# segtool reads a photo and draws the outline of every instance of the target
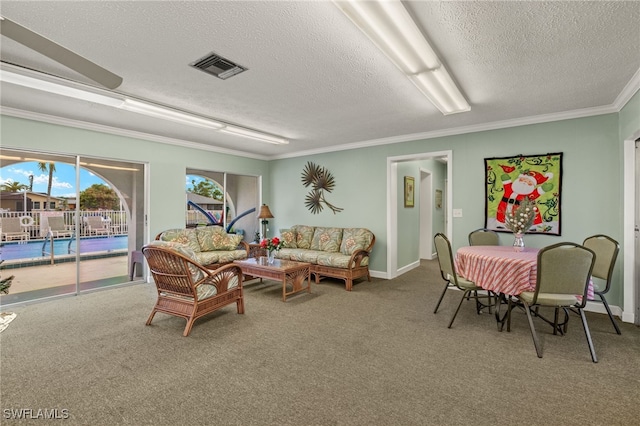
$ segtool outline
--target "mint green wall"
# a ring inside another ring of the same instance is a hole
[[[185,174],[187,167],[205,170],[224,171],[248,175],[263,175],[266,186],[262,196],[268,197],[269,189],[268,162],[155,142],[79,129],[0,115],[0,132],[3,147],[46,152],[109,158],[148,163],[150,180],[149,195],[149,221],[151,238],[164,229],[176,227],[184,227]]]
[[[488,157],[555,152],[563,152],[562,237],[535,235],[526,237],[526,245],[538,247],[562,241],[582,241],[586,236],[602,232],[622,242],[622,139],[639,127],[640,95],[636,94],[620,113],[400,143],[267,162],[211,152],[4,116],[0,120],[3,146],[21,149],[148,162],[150,166],[150,226],[152,235],[166,228],[184,226],[184,205],[171,200],[184,200],[184,174],[187,167],[259,176],[263,176],[263,201],[270,205],[275,218],[270,221],[270,235],[278,235],[278,229],[296,224],[369,228],[377,236],[370,267],[375,271],[386,271],[387,243],[386,233],[387,219],[387,157],[452,150],[453,194],[453,208],[463,209],[463,218],[454,218],[452,242],[454,250],[467,244],[467,234],[484,222],[484,158]],[[307,161],[313,161],[329,170],[335,177],[336,189],[326,195],[327,201],[345,210],[335,215],[327,208],[315,216],[303,204],[308,190],[301,184],[301,174]],[[616,284],[609,294],[610,303],[622,306],[621,261],[614,275]]]
[[[484,223],[484,158],[522,154],[540,154],[563,151],[563,174],[561,203],[562,215],[562,236],[526,235],[526,245],[539,247],[563,241],[582,242],[585,237],[597,233],[604,233],[622,242],[621,146],[618,135],[618,113],[605,115],[415,141],[315,155],[304,158],[273,160],[271,169],[272,201],[278,212],[274,212],[278,226],[285,227],[298,223],[315,225],[356,226],[367,227],[375,233],[377,242],[372,255],[371,269],[377,271],[386,271],[386,177],[387,157],[453,150],[452,172],[453,176],[453,208],[463,209],[463,217],[453,219],[453,250],[468,244],[467,237],[469,232]],[[313,161],[333,172],[336,178],[336,190],[326,198],[346,210],[335,215],[327,211],[313,216],[304,206],[305,189],[300,182],[300,176],[306,161]],[[613,304],[621,305],[621,281],[609,294]],[[620,263],[615,274],[621,274]]]
[[[371,255],[371,270],[386,271],[386,216],[387,180],[386,175],[387,157],[392,155],[393,150],[386,147],[376,147],[360,150],[350,150],[316,155],[307,157],[277,160],[272,161],[270,166],[271,186],[270,207],[275,218],[270,221],[270,236],[278,234],[278,230],[297,224],[317,226],[357,227],[369,228],[375,235],[376,242]],[[322,167],[326,168],[333,174],[336,183],[334,191],[325,195],[328,202],[345,210],[335,214],[326,207],[318,214],[312,214],[305,206],[305,197],[310,189],[303,186],[301,176],[307,161],[311,161]]]

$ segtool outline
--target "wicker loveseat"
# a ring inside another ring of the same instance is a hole
[[[177,243],[188,246],[195,254],[197,261],[208,269],[214,269],[234,261],[248,258],[249,254],[249,246],[246,242],[242,241],[243,235],[229,234],[221,226],[207,226],[203,227],[177,229],[171,229],[164,231],[156,236],[156,240]]]
[[[352,290],[353,280],[366,276],[369,282],[370,278],[368,265],[370,252],[375,242],[375,236],[370,230],[363,228],[316,227],[301,225],[296,225],[288,229],[280,229],[281,237],[285,246],[276,253],[277,258],[311,263],[311,273],[315,275],[315,280],[317,284],[322,277],[330,277],[344,280],[347,292]]]

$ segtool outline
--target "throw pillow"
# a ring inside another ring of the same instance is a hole
[[[366,249],[372,241],[372,233],[368,229],[360,228],[343,228],[343,239],[340,248],[340,252],[344,254],[351,255],[356,251]]]
[[[226,233],[222,227],[218,226],[208,226],[204,227],[199,227],[195,228],[196,237],[201,251],[205,252],[219,250],[216,246],[215,240],[218,239],[218,235],[226,235]]]
[[[342,228],[333,228],[317,227],[315,230],[311,246],[311,250],[317,250],[327,252],[338,252],[343,238],[343,232]]]
[[[296,225],[294,228],[296,232],[296,240],[297,248],[306,249],[310,249],[312,241],[314,231],[314,227],[301,225]]]
[[[215,250],[222,250],[227,251],[236,250],[238,245],[243,238],[243,236],[238,234],[225,234],[219,233],[213,235],[212,239],[212,243]]]
[[[195,229],[171,229],[161,233],[158,240],[169,242],[174,242],[189,246],[192,250],[196,251],[200,251],[200,246],[197,239]]]
[[[296,231],[292,229],[280,229],[281,240],[283,241],[283,247],[286,248],[296,248],[298,247],[296,241]]]

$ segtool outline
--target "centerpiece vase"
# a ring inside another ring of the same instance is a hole
[[[513,247],[514,251],[520,252],[524,250],[525,245],[522,233],[514,233],[514,240]]]
[[[268,253],[268,262],[269,264],[273,264],[275,259],[275,250],[269,250]]]

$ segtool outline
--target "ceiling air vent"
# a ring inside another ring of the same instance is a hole
[[[249,69],[234,63],[212,52],[208,55],[188,65],[192,66],[212,75],[224,80]]]

